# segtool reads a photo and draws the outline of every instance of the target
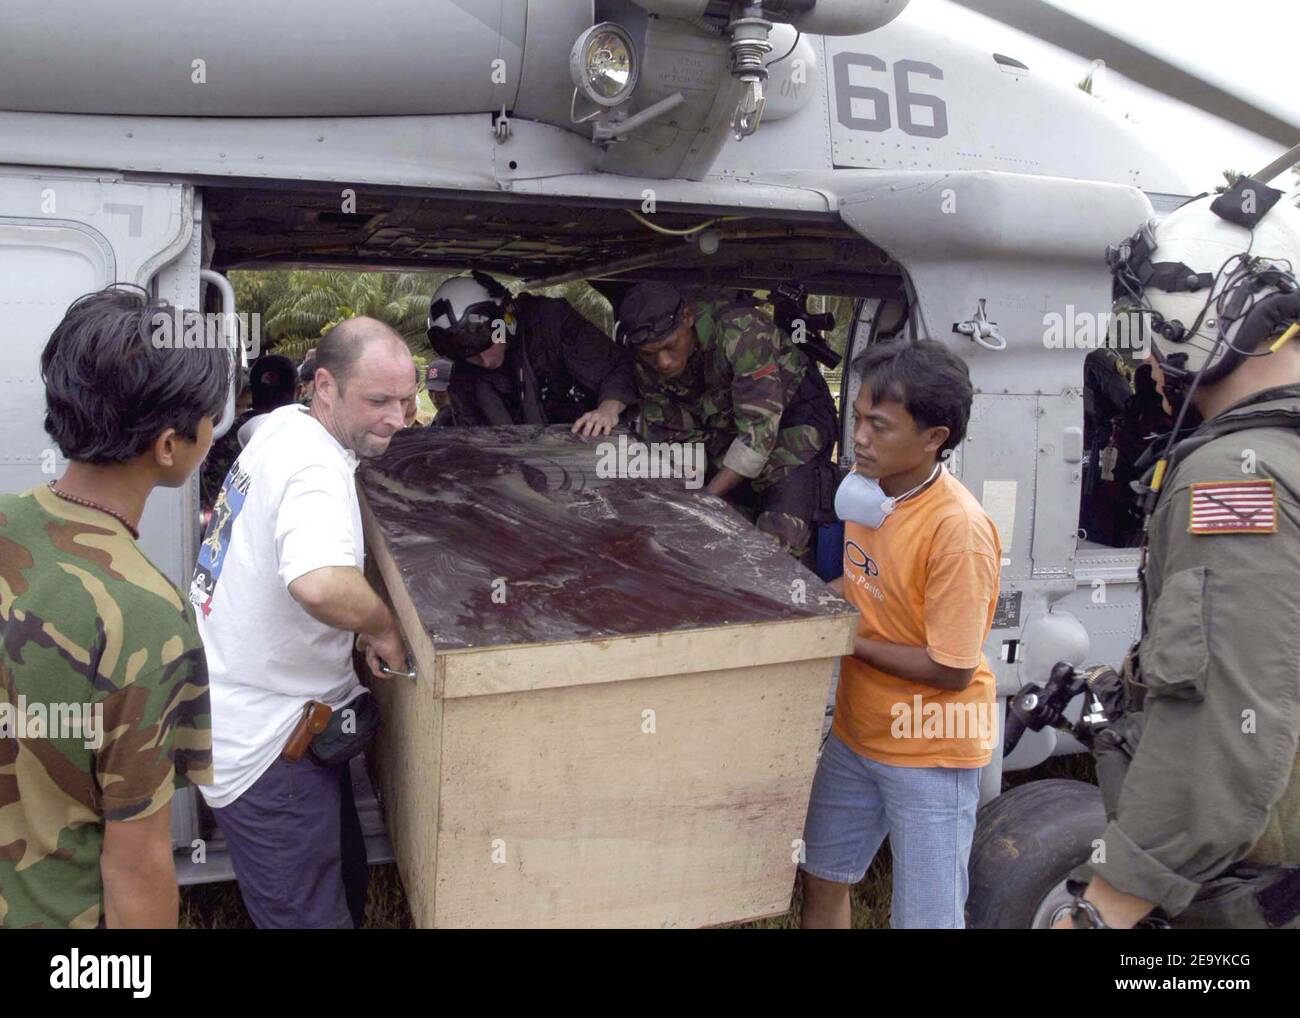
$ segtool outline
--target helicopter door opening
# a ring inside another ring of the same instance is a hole
[[[901,288],[898,298],[866,298],[860,302],[844,348],[844,358],[840,367],[840,385],[832,390],[836,392],[840,414],[840,438],[838,446],[838,464],[846,470],[853,467],[853,445],[852,436],[854,424],[853,404],[856,399],[860,385],[854,365],[855,360],[870,345],[889,341],[903,335],[910,325],[910,305]]]
[[[1083,395],[1084,411],[1082,474],[1079,521],[1079,549],[1136,547],[1140,542],[1142,519],[1140,499],[1131,484],[1141,478],[1138,462],[1157,436],[1168,432],[1172,423],[1152,380],[1150,365],[1127,358],[1107,347],[1091,351],[1085,359]]]

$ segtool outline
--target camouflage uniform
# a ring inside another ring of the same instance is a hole
[[[697,346],[681,375],[669,380],[640,360],[637,364],[643,439],[649,442],[704,442],[711,476],[724,465],[749,479],[758,515],[755,524],[797,557],[807,553],[819,498],[832,483],[829,462],[835,427],[834,405],[821,373],[763,311],[753,307],[715,300],[691,302]]]
[[[23,494],[0,496],[0,722],[6,729],[0,737],[0,927],[95,927],[103,916],[100,856],[106,823],[147,817],[167,805],[176,786],[211,783],[212,768],[207,667],[190,606],[146,558],[120,523],[101,512],[69,503],[42,487]],[[57,704],[88,705],[103,716],[95,731],[38,729],[32,723],[35,713]],[[20,701],[28,711],[25,736],[16,719]]]

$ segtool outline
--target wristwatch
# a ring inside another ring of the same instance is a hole
[[[1078,929],[1111,929],[1093,904],[1080,896],[1075,898],[1069,912],[1073,928]]]

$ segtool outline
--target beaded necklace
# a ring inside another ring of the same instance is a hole
[[[56,481],[51,481],[48,485],[49,490],[57,497],[72,503],[108,514],[122,524],[130,533],[135,540],[139,540],[139,531],[119,513],[108,507],[84,498],[60,491],[55,487]]]

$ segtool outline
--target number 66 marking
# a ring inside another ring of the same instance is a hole
[[[833,56],[834,79],[837,96],[837,119],[845,128],[882,133],[891,127],[890,96],[885,90],[872,86],[854,84],[850,79],[850,68],[861,65],[875,71],[886,71],[886,63],[874,55],[841,51]],[[911,91],[908,75],[915,73],[942,81],[944,75],[940,68],[930,63],[913,60],[898,60],[893,66],[899,128],[911,136],[938,138],[948,134],[946,103],[937,96]],[[870,117],[854,116],[854,100],[870,100],[874,106]],[[931,114],[931,124],[918,123],[913,115],[915,109],[929,109]]]

